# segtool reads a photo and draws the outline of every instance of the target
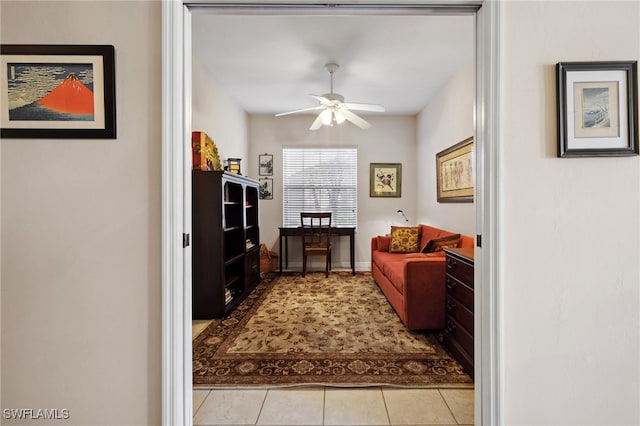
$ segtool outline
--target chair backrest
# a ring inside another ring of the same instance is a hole
[[[301,222],[303,247],[316,247],[314,248],[327,247],[330,245],[331,231],[331,218],[332,214],[329,212],[300,212]]]

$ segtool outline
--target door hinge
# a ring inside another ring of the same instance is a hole
[[[189,246],[190,244],[190,234],[186,233],[183,233],[183,248],[185,248]]]
[[[478,234],[476,237],[476,246],[480,248],[481,246],[482,248],[482,235]]]

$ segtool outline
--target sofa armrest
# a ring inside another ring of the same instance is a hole
[[[378,236],[375,236],[371,238],[371,251],[375,251],[378,250]]]
[[[446,287],[445,281],[446,269],[446,259],[442,257],[428,257],[424,258],[409,258],[405,260],[405,269],[406,279],[404,293],[406,311],[412,313],[411,317],[415,317],[418,312],[423,321],[427,321],[431,324],[435,324],[434,328],[445,328],[445,309]]]

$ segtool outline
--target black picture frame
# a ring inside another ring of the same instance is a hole
[[[557,116],[558,124],[558,157],[630,156],[639,155],[637,114],[638,106],[637,61],[611,61],[609,62],[560,62],[556,64]]]
[[[116,139],[115,72],[115,50],[113,45],[4,45],[0,45],[0,137],[5,138],[90,139]],[[65,89],[72,86],[76,89],[73,95]],[[18,90],[28,95],[18,95]]]
[[[264,200],[273,200],[273,178],[259,178],[259,199]]]
[[[273,154],[265,154],[259,155],[259,176],[273,176]]]

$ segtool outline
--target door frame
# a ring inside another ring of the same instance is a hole
[[[162,2],[162,318],[162,425],[192,424],[191,249],[186,243],[183,235],[191,233],[190,160],[190,145],[182,141],[190,141],[191,101],[191,12],[201,7],[217,8],[221,12],[242,9],[246,12],[263,13],[291,10],[303,11],[310,14],[339,5],[341,11],[351,8],[356,13],[386,13],[403,9],[408,13],[466,13],[475,9],[476,23],[476,95],[475,106],[476,150],[476,232],[481,238],[481,247],[476,247],[475,306],[475,421],[481,425],[500,425],[503,418],[503,366],[501,362],[501,345],[503,333],[501,318],[502,301],[501,293],[500,254],[502,239],[500,231],[501,183],[501,95],[500,91],[502,2],[495,0],[412,1],[400,4],[391,1],[345,2],[336,0],[324,5],[308,0],[271,2],[267,1],[248,1],[169,0]]]

